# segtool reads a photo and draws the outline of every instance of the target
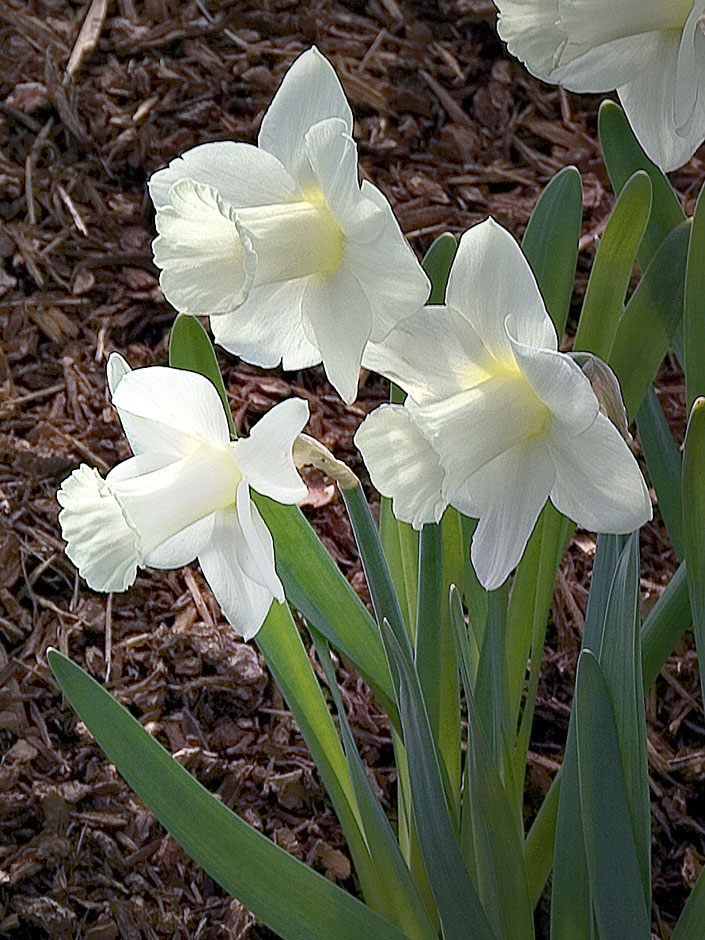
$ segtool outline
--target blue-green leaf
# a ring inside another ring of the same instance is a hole
[[[54,675],[72,705],[121,774],[169,832],[218,884],[239,900],[285,940],[408,940],[405,934],[361,902],[294,858],[238,817],[180,766],[152,736],[109,694],[94,679],[56,650],[49,650],[48,659]]]
[[[529,220],[522,242],[522,249],[530,264],[538,282],[548,311],[555,325],[559,340],[564,332],[573,290],[582,217],[582,180],[576,167],[569,166],[561,170],[544,189]]]

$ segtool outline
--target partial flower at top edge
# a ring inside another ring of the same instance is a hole
[[[521,60],[533,75],[576,92],[608,92],[615,89],[635,135],[648,156],[665,172],[674,170],[686,163],[705,138],[705,35],[702,28],[705,0],[620,0],[587,0],[577,3],[566,0],[494,0],[499,11],[498,30],[512,54]]]

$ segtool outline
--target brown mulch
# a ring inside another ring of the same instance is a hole
[[[160,293],[150,250],[154,219],[144,183],[151,173],[189,147],[214,138],[254,141],[263,111],[294,56],[314,42],[334,62],[353,106],[362,171],[388,195],[413,246],[421,253],[439,232],[461,232],[490,213],[519,236],[542,187],[564,164],[575,163],[583,176],[585,205],[576,301],[581,298],[595,245],[613,201],[596,140],[597,98],[577,97],[538,83],[507,56],[494,31],[494,8],[490,0],[335,0],[239,2],[9,0],[0,6],[0,815],[0,937],[9,940],[149,940],[160,938],[259,940],[273,936],[189,860],[124,784],[63,701],[44,660],[47,645],[57,645],[101,680],[197,777],[251,823],[332,879],[355,891],[344,840],[298,730],[253,648],[240,643],[225,623],[199,571],[143,572],[129,593],[108,597],[89,592],[63,554],[54,495],[59,482],[82,460],[104,471],[129,454],[105,393],[106,355],[119,349],[135,367],[164,362],[173,312]],[[701,866],[705,848],[703,719],[694,650],[686,640],[647,697],[653,806],[655,929],[665,939]],[[583,532],[576,537],[557,582],[529,770],[526,812],[533,813],[561,759],[595,540]],[[221,361],[237,424],[245,430],[271,406],[294,392],[310,400],[312,433],[360,471],[351,437],[363,415],[386,395],[384,384],[369,376],[354,407],[344,407],[318,370],[292,374],[266,373],[222,355]],[[394,777],[387,727],[364,685],[342,661],[338,670],[360,748],[393,815]],[[313,477],[307,515],[356,589],[365,590],[352,536],[334,489]],[[642,585],[645,610],[663,590],[676,562],[659,521],[644,532]],[[666,363],[657,390],[679,442],[684,432],[684,383],[674,363]],[[698,157],[674,177],[686,209],[692,210],[705,165]]]

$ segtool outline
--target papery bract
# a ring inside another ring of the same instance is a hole
[[[368,182],[358,183],[356,146],[352,138],[353,116],[332,65],[313,47],[298,58],[290,68],[263,119],[257,146],[232,142],[207,143],[194,148],[151,177],[149,189],[157,210],[156,223],[159,234],[153,246],[165,296],[181,312],[210,314],[214,337],[219,344],[250,362],[268,369],[281,363],[285,369],[299,369],[323,362],[329,380],[348,403],[356,396],[362,352],[368,340],[380,341],[398,320],[411,314],[426,301],[430,286],[381,191]]]
[[[703,31],[704,0],[504,0],[494,0],[499,11],[498,30],[510,50],[535,76],[577,92],[605,92],[616,89],[632,128],[648,156],[666,172],[677,168],[687,161],[705,138],[705,35]]]
[[[308,492],[293,464],[292,447],[308,418],[308,403],[294,397],[274,407],[255,425],[250,436],[231,443],[225,414],[216,388],[202,375],[174,368],[152,367],[132,371],[121,357],[113,353],[108,363],[108,379],[113,401],[134,454],[103,477],[84,463],[63,482],[57,496],[62,509],[59,519],[69,555],[91,588],[102,591],[123,591],[134,581],[139,565],[174,569],[197,559],[227,619],[246,639],[256,634],[273,600],[284,601],[284,591],[275,570],[272,537],[250,499],[250,488],[281,502],[296,503]]]
[[[376,488],[392,499],[395,516],[417,528],[439,520],[449,503],[468,516],[480,518],[472,542],[472,560],[481,583],[489,590],[499,587],[519,561],[541,509],[549,497],[558,510],[588,529],[607,532],[630,532],[651,518],[651,499],[635,459],[616,427],[602,413],[589,381],[574,360],[557,350],[557,336],[530,268],[514,239],[491,218],[466,232],[460,242],[448,281],[446,305],[426,307],[394,329],[383,343],[367,346],[363,364],[397,382],[408,394],[404,405],[383,405],[366,418],[355,437]]]

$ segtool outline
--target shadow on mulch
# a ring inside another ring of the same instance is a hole
[[[57,522],[56,486],[82,460],[104,471],[129,454],[105,392],[106,355],[119,349],[134,367],[166,362],[166,343],[175,312],[164,302],[151,258],[152,214],[144,183],[151,173],[197,142],[219,139],[254,141],[263,111],[292,59],[313,42],[334,62],[353,106],[362,170],[390,197],[404,230],[419,253],[442,231],[461,232],[490,213],[519,236],[544,183],[565,164],[575,163],[583,175],[585,213],[575,299],[580,301],[596,242],[613,202],[595,136],[597,99],[570,95],[537,83],[506,55],[494,32],[494,7],[488,0],[234,3],[120,0],[106,5],[48,0],[9,0],[0,7],[0,419],[0,830],[0,936],[9,940],[140,940],[146,938],[264,940],[273,936],[194,865],[125,786],[63,701],[45,663],[45,648],[55,644],[99,678],[201,781],[257,828],[332,879],[355,891],[344,840],[298,730],[255,652],[233,636],[198,570],[142,573],[129,593],[106,598],[87,590],[64,555]],[[653,815],[655,928],[664,939],[701,867],[705,819],[699,807],[704,763],[702,712],[693,644],[682,642],[647,698]],[[527,783],[527,817],[532,816],[560,764],[595,542],[581,532],[565,558],[555,592]],[[271,406],[294,393],[309,399],[311,432],[363,474],[351,437],[363,416],[388,394],[384,384],[368,376],[355,406],[344,407],[317,369],[300,374],[266,373],[224,356],[220,357],[237,426],[246,429]],[[338,673],[360,747],[385,805],[393,815],[395,781],[387,724],[361,680],[341,661]],[[306,513],[352,584],[365,596],[364,581],[348,524],[333,488],[314,475]],[[659,521],[644,533],[642,589],[645,609],[660,595],[676,563]],[[683,378],[669,362],[660,373],[659,395],[679,442],[684,430]],[[697,158],[675,177],[686,207],[691,210],[704,168]],[[94,29],[80,31],[88,12]]]

